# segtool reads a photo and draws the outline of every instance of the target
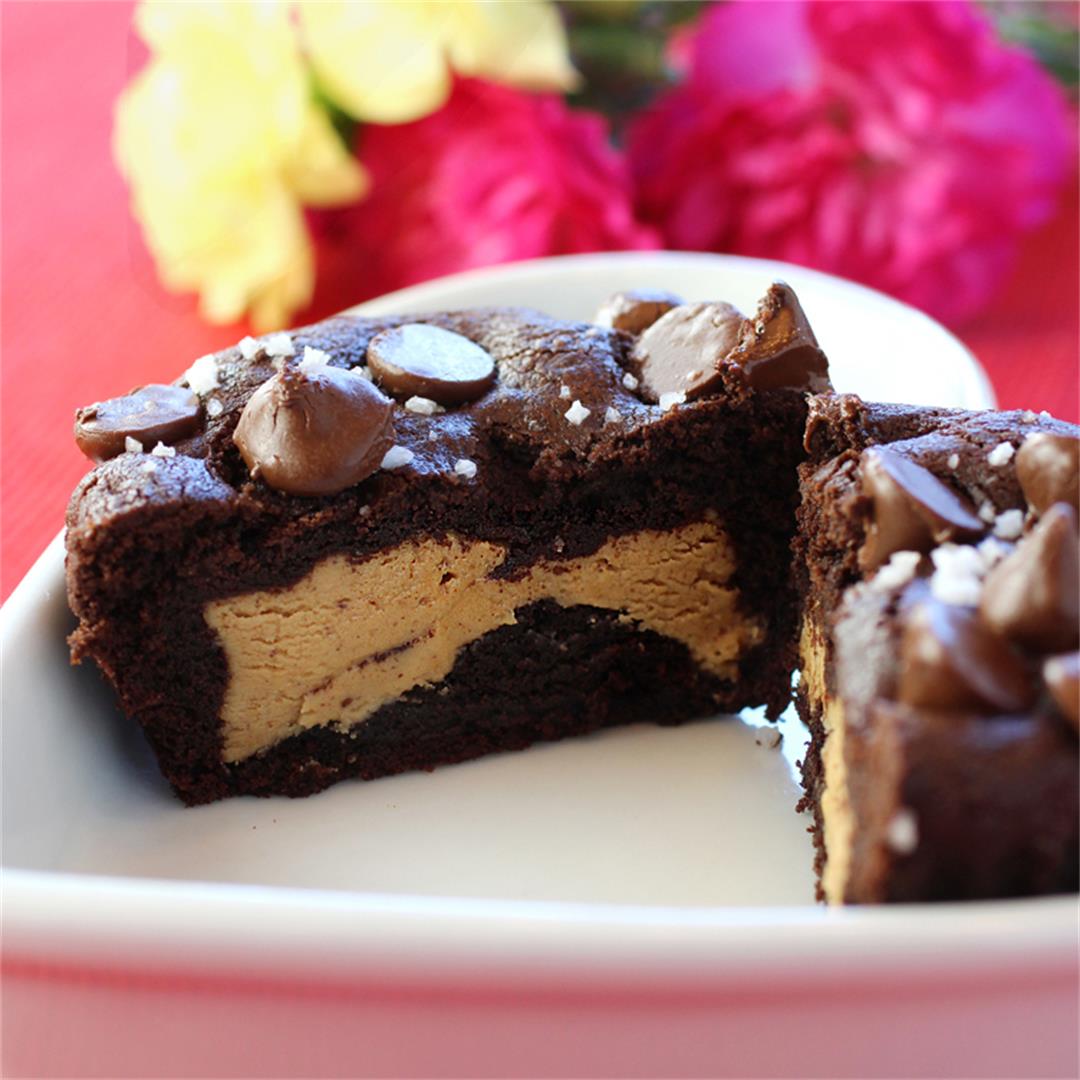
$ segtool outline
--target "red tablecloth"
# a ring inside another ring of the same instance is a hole
[[[72,413],[78,404],[123,392],[138,382],[169,381],[195,357],[236,341],[244,328],[209,328],[198,319],[193,301],[169,296],[161,289],[128,211],[127,194],[110,158],[111,115],[116,95],[142,60],[143,50],[130,31],[130,4],[109,2],[52,4],[8,0],[0,6],[2,25],[2,331],[3,389],[0,453],[3,500],[0,597],[5,597],[61,525],[68,494],[88,465],[71,442]],[[1078,201],[1074,190],[1065,200],[1056,220],[1030,239],[1014,277],[991,312],[957,330],[989,370],[1002,405],[1048,410],[1071,420],[1078,418]],[[327,290],[308,317],[324,315],[338,299]]]

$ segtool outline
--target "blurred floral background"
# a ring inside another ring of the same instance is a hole
[[[69,493],[87,466],[69,436],[74,408],[149,381],[170,381],[200,355],[228,346],[249,331],[313,320],[390,289],[472,266],[565,252],[666,246],[790,259],[870,283],[945,319],[985,364],[1003,406],[1043,409],[1077,420],[1080,201],[1076,175],[1077,4],[944,2],[565,2],[183,2],[2,0],[0,7],[2,341],[0,597],[5,596],[60,527]]]
[[[248,319],[258,331],[291,324],[323,293],[349,303],[432,277],[490,263],[573,252],[664,247],[774,257],[820,268],[876,286],[954,324],[986,308],[1014,262],[1020,237],[1050,218],[1065,184],[1075,180],[1076,4],[801,0],[704,3],[399,0],[184,3],[143,0],[133,24],[149,55],[117,104],[113,151],[131,189],[132,206],[166,289],[197,292],[203,317],[216,323]]]

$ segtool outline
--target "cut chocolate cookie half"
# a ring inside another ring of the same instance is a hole
[[[272,335],[197,361],[173,396],[184,400],[184,424],[170,427],[168,453],[146,454],[119,427],[142,423],[142,399],[110,405],[115,453],[80,484],[67,513],[68,592],[80,624],[72,639],[74,657],[92,657],[116,686],[124,709],[142,725],[168,780],[182,799],[195,804],[237,793],[307,795],[345,777],[374,778],[636,720],[670,723],[763,704],[774,717],[789,701],[796,609],[789,559],[807,395],[827,381],[823,356],[790,289],[776,285],[755,317],[695,321],[692,343],[678,330],[690,308],[671,297],[621,298],[607,326],[563,322],[521,310],[484,310],[402,318],[339,317],[289,334]],[[659,373],[683,386],[672,394],[658,385]]]
[[[1080,429],[1033,413],[975,413],[866,404],[852,396],[821,396],[811,403],[795,556],[803,600],[799,707],[813,737],[804,766],[807,805],[813,812],[821,895],[836,903],[1000,897],[1077,889],[1078,782],[1076,652],[1080,637],[1075,463]]]

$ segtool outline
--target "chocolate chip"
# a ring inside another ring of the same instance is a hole
[[[1059,652],[1077,647],[1080,642],[1080,548],[1078,544],[1076,511],[1066,503],[1057,503],[1046,512],[1031,532],[1019,542],[1015,550],[994,568],[987,577],[980,602],[980,612],[990,627],[1014,641],[1041,652]]]
[[[866,541],[859,553],[859,564],[863,569],[872,570],[883,564],[895,552],[905,550],[928,552],[936,545],[948,540],[972,540],[986,532],[986,525],[978,518],[970,502],[957,494],[928,470],[900,454],[883,448],[874,448],[864,452],[860,460],[863,492],[873,500],[872,516],[867,529]]]
[[[784,388],[801,389],[817,392],[829,389],[828,364],[793,290],[784,282],[775,282],[760,302],[755,317],[746,321],[741,329],[739,342],[729,358],[742,372],[748,384],[756,390],[769,390]]]
[[[1028,504],[1038,513],[1044,513],[1053,503],[1066,502],[1080,513],[1080,480],[1078,476],[1078,462],[1080,458],[1080,439],[1038,431],[1029,436],[1022,444],[1016,456],[1016,474]]]
[[[292,495],[333,495],[365,479],[378,469],[384,455],[393,443],[392,404],[370,381],[353,372],[328,366],[305,371],[290,365],[262,384],[250,398],[241,415],[233,439],[253,476],[261,478],[271,487]]]
[[[927,597],[912,607],[906,614],[900,649],[900,665],[897,694],[901,703],[930,708],[989,711],[1007,713],[1023,710],[1033,703],[1036,693],[1034,683],[1020,657],[969,608],[943,604]]]
[[[171,444],[195,433],[200,425],[200,400],[191,390],[170,385],[150,384],[133,390],[127,395],[80,408],[76,411],[74,433],[76,442],[82,452],[97,463],[124,453],[126,438],[136,439],[149,449],[158,442]]]
[[[1043,679],[1052,699],[1075,728],[1080,729],[1080,651],[1047,658],[1042,667]]]
[[[661,290],[635,289],[616,293],[599,308],[594,319],[596,324],[613,328],[633,334],[640,334],[667,312],[683,304],[683,300],[674,294]]]
[[[495,361],[487,351],[466,337],[428,324],[416,323],[383,331],[373,337],[367,348],[367,364],[381,387],[400,399],[416,396],[427,398],[445,406],[462,404],[479,398],[493,385],[496,373]]]
[[[657,400],[666,394],[684,393],[688,401],[714,388],[720,382],[722,362],[738,341],[743,315],[730,304],[719,302],[684,305],[670,310],[644,331],[635,344],[632,355],[638,366],[642,388],[645,394]]]

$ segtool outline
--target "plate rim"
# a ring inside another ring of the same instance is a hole
[[[208,970],[234,970],[236,963],[305,972],[314,977],[350,977],[359,958],[433,979],[450,978],[466,958],[492,972],[539,976],[557,969],[662,977],[746,981],[805,971],[812,961],[815,980],[825,971],[926,974],[927,964],[969,974],[1014,969],[1060,975],[1075,972],[1075,939],[1080,900],[1073,895],[972,902],[834,909],[811,905],[776,907],[684,907],[375,893],[28,870],[1,863],[6,955],[57,961],[77,956],[113,965],[119,954],[142,968],[155,957]],[[441,289],[508,276],[522,279],[572,265],[594,273],[613,263],[708,262],[778,276],[792,270],[857,289],[927,322],[952,339],[968,367],[967,376],[994,401],[988,378],[972,353],[956,336],[925,313],[868,287],[818,271],[767,260],[704,253],[650,252],[560,256],[469,270],[391,293],[346,310],[353,312],[384,310],[386,305],[422,303]],[[0,660],[23,633],[33,633],[33,617],[64,592],[62,529],[0,608]],[[320,912],[317,930],[280,938],[280,930],[312,911]]]

